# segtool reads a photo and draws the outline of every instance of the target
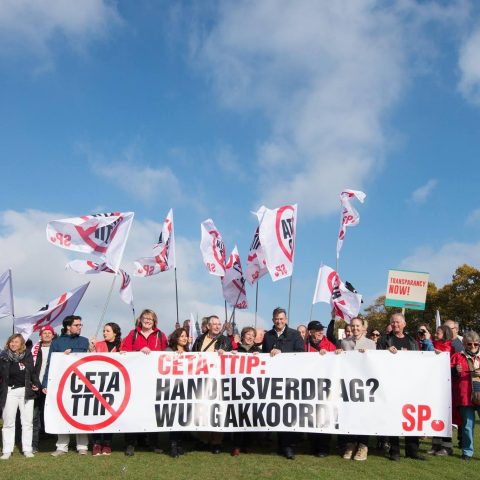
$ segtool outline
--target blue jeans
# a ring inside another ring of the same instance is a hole
[[[480,416],[480,407],[466,406],[460,406],[459,408],[462,419],[462,427],[463,431],[462,440],[462,453],[469,457],[473,456],[474,448],[474,437],[475,415],[475,410]]]

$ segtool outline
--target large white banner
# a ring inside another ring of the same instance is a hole
[[[430,436],[451,437],[451,400],[450,361],[448,353],[420,352],[352,351],[339,354],[331,353],[322,356],[316,353],[286,353],[275,356],[244,354],[189,353],[180,355],[170,352],[95,354],[52,354],[45,413],[46,429],[49,433],[166,431],[173,430],[198,431],[290,431],[377,435]]]

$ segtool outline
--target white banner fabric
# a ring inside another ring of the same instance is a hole
[[[164,222],[159,236],[158,243],[153,246],[153,257],[145,257],[138,259],[134,262],[134,276],[145,277],[151,276],[175,268],[176,264],[174,231],[173,210],[170,209]]]
[[[8,270],[1,275],[0,276],[0,318],[6,316],[14,316],[14,309],[13,292],[11,276],[11,270]]]
[[[201,223],[201,240],[200,247],[204,263],[209,273],[218,276],[225,276],[226,250],[222,238],[212,219],[208,219]]]
[[[65,317],[74,314],[76,309],[89,285],[89,282],[71,291],[64,293],[57,298],[49,302],[45,307],[35,314],[28,316],[15,318],[14,324],[16,333],[20,333],[26,340],[35,332],[39,331],[41,327],[49,325],[55,328],[60,325]]]
[[[103,257],[108,266],[117,272],[119,268],[134,216],[133,212],[116,212],[82,216],[48,222],[46,230],[47,241],[58,247],[79,252],[99,255]]]
[[[237,246],[235,246],[225,267],[226,267],[225,276],[221,278],[223,296],[229,305],[238,309],[244,309],[248,308],[248,304],[245,287],[245,280],[243,276],[241,264]]]
[[[292,276],[293,271],[295,244],[297,209],[297,204],[292,205],[287,205],[271,210],[263,206],[256,212],[257,217],[259,221],[259,237],[268,270],[273,282]]]
[[[70,354],[54,353],[51,358],[45,411],[46,431],[51,433],[169,431],[174,430],[197,431],[287,431],[336,433],[342,434],[426,436],[451,437],[451,401],[450,358],[448,353],[401,351],[395,354],[385,351],[350,352],[338,354],[286,353],[271,357],[266,354],[242,354],[190,353],[179,355],[172,352],[93,354]]]

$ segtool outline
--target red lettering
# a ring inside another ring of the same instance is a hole
[[[257,367],[260,363],[260,357],[259,359],[258,355],[249,355],[247,361],[247,365],[246,372],[247,374],[251,374],[252,368]]]
[[[411,414],[415,413],[416,409],[414,405],[410,404],[405,404],[402,409],[402,413],[407,422],[402,422],[402,427],[405,431],[410,432],[414,430],[415,426],[415,417]]]
[[[427,405],[419,405],[418,408],[418,431],[422,431],[423,427],[423,423],[431,418],[431,408]]]
[[[207,361],[204,357],[200,357],[197,364],[196,368],[195,375],[198,375],[202,373],[207,374],[209,373],[208,365]]]
[[[164,375],[166,375],[170,373],[171,365],[170,367],[171,356],[169,355],[160,355],[158,361],[158,370],[159,374]]]

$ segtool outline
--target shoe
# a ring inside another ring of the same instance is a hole
[[[27,458],[33,458],[36,456],[31,452],[24,452],[24,456]]]
[[[157,454],[161,454],[165,451],[164,450],[158,447],[154,447],[156,448],[153,448],[153,452]]]
[[[78,452],[79,455],[83,456],[88,455],[88,450],[86,449],[79,449]]]
[[[240,456],[241,450],[240,452],[240,448],[234,448],[231,453],[231,456],[237,457],[235,456]]]
[[[38,453],[38,448],[33,448],[32,451],[33,455],[34,454]]]
[[[466,461],[470,461],[472,457],[467,455],[463,454],[461,458],[462,460]],[[4,458],[2,457],[1,457],[2,459]]]
[[[400,461],[400,455],[401,454],[397,453],[390,452],[389,457],[390,460],[393,461]]]
[[[213,445],[211,449],[211,453],[214,454],[219,454],[221,453],[221,449],[220,446],[216,445]]]
[[[126,448],[125,452],[125,456],[134,456],[135,452],[135,449],[133,445],[128,445]]]
[[[104,445],[102,448],[102,455],[107,455],[105,456],[111,455],[112,451],[110,445]]]
[[[59,457],[66,454],[68,452],[66,452],[62,450],[58,450],[57,448],[57,450],[51,453],[51,456],[55,457]]]
[[[100,444],[96,443],[95,443],[92,448],[92,456],[100,456],[102,453],[102,448]]]
[[[10,459],[11,455],[11,453],[4,453],[0,458],[0,460],[6,460]]]
[[[328,452],[323,450],[320,450],[316,452],[315,455],[317,458],[323,458],[328,457],[329,453]]]
[[[176,458],[179,457],[178,447],[177,442],[173,441],[170,444],[170,455],[172,458]]]
[[[294,460],[295,458],[294,452],[292,448],[290,447],[286,447],[283,449],[283,453],[286,458],[290,460]]]
[[[385,453],[389,453],[391,446],[389,442],[388,441],[384,441],[386,442],[383,442],[382,448]]]
[[[353,456],[354,452],[355,445],[352,443],[347,443],[345,446],[344,454],[343,454],[342,458],[347,460],[351,460]]]
[[[417,452],[411,452],[413,453],[406,454],[406,457],[411,459],[423,461],[425,460],[425,457],[421,455]]]
[[[368,448],[366,445],[360,444],[359,445],[357,451],[353,459],[356,461],[363,461],[367,460],[368,452]]]
[[[436,455],[436,454],[440,449],[440,447],[436,446],[431,446],[433,447],[426,452],[429,455]]]
[[[453,450],[451,448],[445,447],[440,448],[435,454],[437,456],[449,456],[453,454]]]

